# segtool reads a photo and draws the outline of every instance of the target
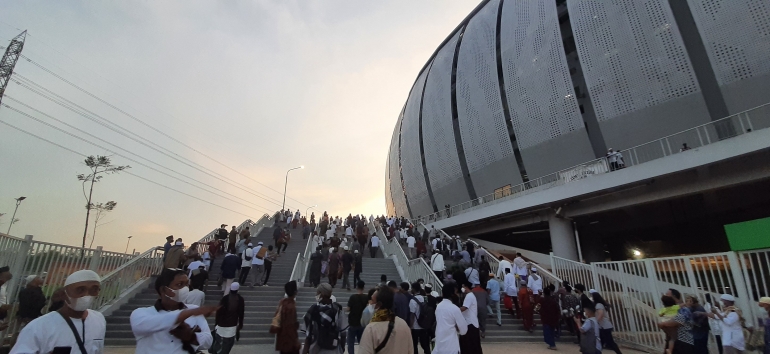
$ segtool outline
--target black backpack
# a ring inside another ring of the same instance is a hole
[[[311,318],[313,327],[313,339],[321,349],[333,350],[338,348],[339,344],[339,332],[336,321],[340,309],[338,304],[333,304],[330,306],[320,306],[316,304],[313,309]]]
[[[443,251],[443,244],[441,240],[438,240],[436,244],[436,249],[441,250],[439,251]]]
[[[246,256],[246,252],[244,250],[243,255],[243,259],[246,261],[251,261],[253,257]],[[253,252],[253,248],[248,248],[251,249],[252,249]]]
[[[415,300],[417,303],[420,310],[420,314],[417,319],[418,325],[424,329],[431,329],[435,326],[436,322],[435,308],[427,305],[427,299],[424,299],[422,302]]]

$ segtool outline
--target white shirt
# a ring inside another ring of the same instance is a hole
[[[333,228],[332,230],[331,228],[326,231],[326,237],[328,241],[330,239],[333,238],[334,234]]]
[[[526,265],[527,263],[525,260],[520,257],[516,257],[514,260],[514,269],[513,271],[517,274],[521,276],[526,276],[528,273]]]
[[[413,299],[410,301],[409,305],[410,313],[413,313],[414,322],[411,328],[416,330],[423,329],[418,323],[417,318],[419,318],[420,312],[420,307],[417,302],[421,304],[425,301],[423,296],[419,295],[415,295]],[[408,325],[408,320],[407,323]]]
[[[336,233],[337,226],[336,224],[332,224],[330,230],[333,232],[331,233]]]
[[[467,292],[465,298],[462,305],[468,309],[462,312],[463,316],[469,326],[472,325],[477,328],[479,328],[478,313],[478,307],[477,300],[475,296],[472,292]]]
[[[345,231],[347,237],[348,236],[353,236],[353,228],[349,226],[348,226]]]
[[[252,263],[254,255],[254,253],[253,248],[248,248],[243,252],[242,257],[242,263],[241,267],[250,267]],[[246,260],[246,257],[252,257],[252,259],[250,260]]]
[[[183,344],[181,340],[172,335],[169,331],[177,327],[177,318],[182,310],[177,310],[169,312],[164,310],[159,311],[153,306],[150,307],[140,308],[133,311],[130,317],[130,322],[133,333],[136,339],[136,354],[189,354],[182,347]],[[196,334],[198,345],[191,345],[194,350],[210,348],[213,340],[206,317],[201,316],[191,316],[184,321],[191,327],[197,326],[202,330]],[[198,307],[194,305],[186,305],[191,309]]]
[[[733,311],[720,314],[724,317],[720,322],[722,345],[732,347],[741,351],[745,350],[745,340],[740,322],[740,318],[736,312]]]
[[[443,259],[443,255],[439,253],[435,253],[431,258],[431,269],[434,271],[443,271],[445,268],[445,264]]]
[[[721,335],[721,324],[719,320],[710,318],[708,320],[711,332],[714,335]],[[712,305],[708,303],[704,303],[703,306],[706,313],[711,313],[712,311]]]
[[[431,242],[433,248],[435,249],[437,246],[438,239],[434,238]]]
[[[7,289],[8,283],[6,283],[1,286],[0,287],[0,305],[4,305],[7,304]]]
[[[371,239],[371,247],[379,247],[380,240],[379,240],[378,236],[373,236]]]
[[[198,269],[200,266],[204,266],[205,268],[205,264],[203,262],[199,261],[194,261],[190,263],[187,268],[189,270],[188,274],[188,278],[192,276],[192,270]]]
[[[24,327],[20,333],[16,345],[11,349],[10,354],[25,354],[29,353],[42,354],[51,353],[55,347],[71,347],[71,354],[81,353],[74,334],[62,316],[57,312],[50,312],[32,321]],[[106,322],[104,317],[100,312],[89,309],[86,319],[71,318],[81,340],[85,329],[84,347],[89,354],[104,353],[104,340],[106,328]]]
[[[505,275],[504,281],[505,287],[505,291],[507,295],[513,297],[517,297],[518,293],[518,289],[519,287],[516,280],[515,275],[514,273],[510,273]]]
[[[202,290],[194,289],[189,292],[184,300],[184,303],[190,305],[194,305],[198,307],[202,306],[204,304],[205,300],[205,294]]]
[[[504,260],[499,261],[497,276],[499,279],[503,279],[506,273],[505,274],[505,269],[510,269],[512,273],[513,272],[513,268],[511,262],[508,261],[504,259]]]
[[[218,326],[214,327],[216,328],[217,332],[221,337],[226,338],[232,338],[236,336],[237,330],[237,326],[228,327],[224,327],[216,325]]]
[[[460,350],[456,327],[459,328],[459,334],[464,336],[467,332],[467,323],[459,308],[447,299],[443,299],[437,306],[435,314],[437,323],[435,333],[435,346],[431,354],[458,354]]]
[[[259,245],[257,246],[252,248],[252,252],[253,256],[251,262],[252,265],[264,265],[264,259],[258,259],[257,255],[262,247],[264,247],[263,245]],[[267,255],[267,252],[264,254]]]
[[[414,237],[412,236],[408,236],[406,242],[408,246],[408,247],[412,248],[415,247],[415,243],[416,241]]]
[[[532,293],[536,295],[542,292],[542,277],[538,274],[534,274],[530,276],[529,275],[527,282],[527,287],[532,290]],[[537,279],[533,278],[537,277]]]

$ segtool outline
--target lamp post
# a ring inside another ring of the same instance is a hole
[[[128,241],[127,239],[127,244],[126,249],[124,253],[127,253],[128,248],[130,243],[130,241],[133,236],[129,236],[127,237]]]
[[[285,210],[285,203],[287,187],[288,179],[288,175],[290,171],[300,169],[304,169],[304,165],[290,169],[286,172],[285,186],[283,199],[282,210]]]
[[[18,198],[15,198],[16,202],[16,206],[12,217],[10,221],[9,227],[7,231],[7,234],[10,235],[10,231],[12,226],[13,225],[15,220],[15,216],[21,202],[22,201],[26,199],[26,197],[22,196]]]
[[[308,207],[306,210],[305,217],[309,216],[308,215],[308,213],[309,209],[317,207],[317,205],[315,205]]]

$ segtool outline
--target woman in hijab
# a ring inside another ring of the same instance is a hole
[[[280,326],[275,333],[276,335],[276,343],[275,350],[283,354],[298,354],[301,346],[298,337],[298,332],[299,324],[297,320],[296,304],[295,299],[298,291],[296,281],[292,281],[285,284],[284,288],[287,297],[281,300],[277,309],[276,316],[280,316]],[[274,332],[273,327],[270,332]]]

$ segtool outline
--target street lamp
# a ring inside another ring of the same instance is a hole
[[[12,217],[10,221],[9,227],[7,233],[9,235],[10,235],[10,231],[12,226],[13,225],[15,220],[15,216],[21,202],[22,201],[26,199],[26,197],[22,196],[18,198],[15,198],[16,202],[16,205],[15,210]]]
[[[127,237],[128,241],[127,239],[127,244],[126,249],[124,253],[127,253],[128,248],[130,243],[130,241],[133,236],[129,236]]]
[[[317,205],[313,205],[313,206],[308,207],[306,210],[305,216],[307,217],[309,209],[317,207]]]
[[[285,210],[285,204],[286,194],[288,179],[288,175],[290,171],[300,169],[304,169],[304,165],[290,169],[286,172],[285,186],[283,199],[282,210]]]

